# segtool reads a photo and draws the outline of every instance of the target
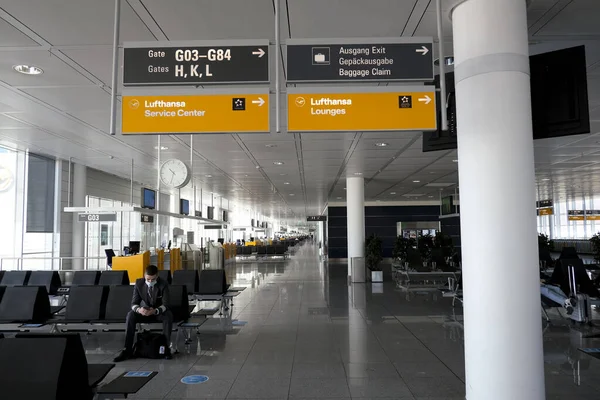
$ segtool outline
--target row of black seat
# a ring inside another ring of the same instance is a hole
[[[90,323],[125,323],[127,313],[131,310],[131,302],[133,289],[131,285],[103,286],[75,286],[71,288],[64,315],[58,316],[53,316],[47,291],[44,286],[13,286],[0,288],[0,323],[26,323],[49,324]],[[178,285],[170,285],[170,304],[167,305],[174,315],[174,322],[185,322],[190,316],[189,302],[186,286]]]
[[[286,246],[280,245],[275,245],[273,246],[237,246],[236,251],[236,256],[250,256],[254,255],[263,256],[285,256],[287,251]]]
[[[25,399],[48,400],[64,400],[68,399],[93,400],[95,391],[101,396],[105,394],[116,395],[115,398],[124,398],[137,392],[158,373],[154,372],[143,378],[130,379],[125,372],[104,386],[97,388],[99,383],[104,380],[116,364],[88,364],[80,336],[76,334],[58,334],[18,333],[15,338],[4,338],[0,334],[0,386],[3,400],[21,400]]]
[[[201,270],[203,271],[191,270],[178,270],[173,272],[172,285],[185,285],[189,294],[210,295],[221,295],[226,293],[229,287],[227,283],[225,270],[219,269]]]
[[[60,287],[64,287],[58,271],[0,271],[0,286],[45,286],[47,291],[51,295],[58,295]],[[71,286],[98,285],[110,286],[115,285],[130,285],[130,280],[127,271],[122,271],[109,270],[105,271],[74,271]],[[171,274],[169,270],[159,271],[160,277],[171,284]]]

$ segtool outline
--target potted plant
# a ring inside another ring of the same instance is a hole
[[[429,262],[431,258],[431,251],[434,246],[434,240],[431,235],[427,234],[428,235],[420,235],[418,241],[418,249],[421,255],[422,260],[425,262]]]
[[[415,248],[415,240],[411,238],[406,238],[401,236],[397,236],[392,255],[395,260],[402,262],[406,260],[408,256],[408,248]]]
[[[554,241],[550,240],[548,236],[542,233],[538,233],[538,246],[539,250],[544,250],[553,251],[554,249]],[[592,241],[593,238],[589,240]],[[593,246],[593,241],[592,244]]]
[[[589,239],[589,240],[591,244],[594,256],[595,261],[600,264],[600,232],[595,234]]]
[[[383,282],[383,273],[380,264],[383,259],[382,252],[382,242],[380,238],[374,235],[372,235],[366,240],[365,245],[365,261],[367,266],[371,273],[371,281],[375,283],[376,282]]]

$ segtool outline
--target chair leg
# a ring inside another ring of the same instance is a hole
[[[551,321],[547,312],[543,306],[542,304],[541,308],[546,320],[546,322],[550,323]]]

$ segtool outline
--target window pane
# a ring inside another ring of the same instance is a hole
[[[26,232],[37,232],[52,233],[54,229],[54,198],[55,176],[55,161],[50,159],[33,154],[29,154],[28,162],[27,191],[27,217]]]

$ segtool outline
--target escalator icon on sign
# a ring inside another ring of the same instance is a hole
[[[312,65],[330,65],[330,48],[328,47],[312,47]]]

